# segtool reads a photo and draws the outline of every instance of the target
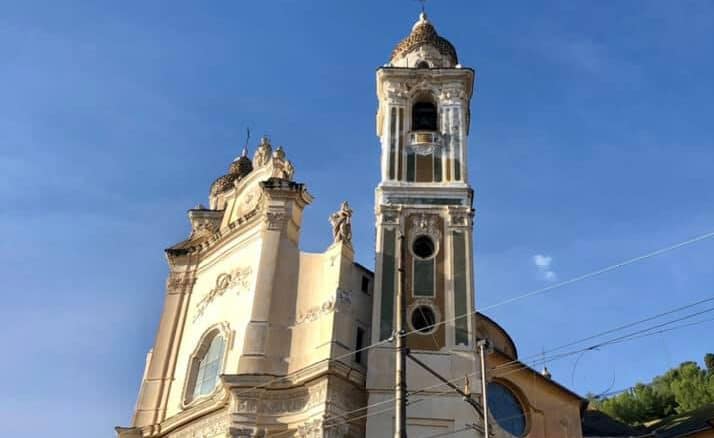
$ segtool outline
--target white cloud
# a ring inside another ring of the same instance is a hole
[[[553,282],[557,280],[557,275],[551,268],[553,257],[541,254],[535,254],[532,259],[538,271],[544,280]]]
[[[533,261],[538,268],[541,269],[546,269],[550,267],[552,261],[552,257],[550,256],[546,256],[541,254],[537,254],[533,256]]]

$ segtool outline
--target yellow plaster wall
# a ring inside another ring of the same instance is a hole
[[[492,380],[503,384],[513,390],[520,400],[526,412],[527,418],[527,438],[582,438],[580,414],[581,400],[573,395],[568,393],[543,377],[535,374],[532,370],[525,370],[513,371],[519,367],[506,367],[496,370],[492,369],[511,361],[504,355],[497,352],[489,355],[487,360],[488,374]]]

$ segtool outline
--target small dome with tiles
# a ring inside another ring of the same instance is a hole
[[[396,46],[393,51],[390,60],[393,65],[401,67],[455,67],[458,63],[458,57],[454,46],[446,39],[438,35],[435,28],[428,19],[426,13],[422,12],[418,20],[414,25],[411,33]],[[409,56],[415,54],[415,52],[422,52],[415,56]]]
[[[215,195],[223,192],[233,187],[235,181],[239,180],[245,177],[254,169],[251,161],[247,155],[247,148],[244,148],[242,154],[233,161],[229,167],[228,173],[218,178],[211,186],[211,195]]]

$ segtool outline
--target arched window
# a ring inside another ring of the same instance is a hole
[[[436,106],[430,102],[416,102],[412,108],[412,131],[418,131],[422,130],[427,131],[437,131],[437,113]]]
[[[429,63],[423,60],[422,60],[418,62],[417,63],[415,67],[421,69],[426,68],[430,68],[430,67]]]
[[[495,419],[499,426],[512,435],[516,437],[521,437],[525,435],[526,431],[526,415],[522,406],[518,399],[512,391],[503,384],[495,382],[490,382],[487,387],[488,405],[491,414]]]
[[[214,330],[203,338],[202,342],[196,353],[193,357],[190,365],[189,378],[189,383],[186,393],[186,402],[189,403],[197,398],[211,394],[214,390],[218,382],[218,378],[221,372],[225,347],[225,338],[218,330]]]

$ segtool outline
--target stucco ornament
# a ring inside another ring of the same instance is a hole
[[[218,297],[226,293],[227,291],[235,289],[237,293],[246,292],[250,285],[250,274],[253,272],[251,267],[238,268],[228,273],[222,273],[217,276],[215,287],[210,290],[196,305],[196,312],[193,321],[198,320],[205,312],[208,305]]]
[[[191,224],[192,230],[191,234],[189,238],[193,239],[213,234],[219,229],[222,212],[215,210],[207,209],[204,205],[199,204],[188,211],[188,217]]]
[[[350,291],[337,288],[335,295],[326,300],[322,304],[310,307],[308,310],[300,312],[297,317],[295,323],[296,326],[306,322],[316,321],[324,315],[334,312],[347,312],[350,310],[352,303],[352,296]]]
[[[353,211],[349,206],[348,202],[344,201],[341,206],[340,210],[332,214],[329,219],[333,229],[333,235],[334,243],[342,242],[346,244],[351,245],[352,234],[351,229],[351,219]]]
[[[414,215],[411,219],[412,221],[413,238],[419,235],[428,235],[437,242],[441,239],[441,230],[439,229],[438,218],[437,216],[424,214]]]
[[[386,81],[385,84],[386,93],[387,97],[395,102],[400,102],[408,97],[409,93],[409,89],[407,85],[403,82],[399,81]]]
[[[302,438],[319,438],[323,436],[323,422],[321,418],[318,419],[310,420],[298,426],[298,430],[296,436]]]
[[[450,84],[444,87],[441,91],[439,95],[439,100],[444,104],[456,104],[461,103],[467,98],[467,94],[462,84]]]
[[[230,420],[227,416],[220,415],[222,416],[211,417],[197,422],[170,435],[173,438],[221,438],[226,436],[229,430]]]
[[[193,287],[196,281],[196,277],[188,274],[183,274],[175,272],[171,272],[168,277],[166,283],[166,287],[171,293],[175,293]]]

